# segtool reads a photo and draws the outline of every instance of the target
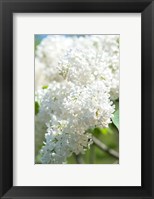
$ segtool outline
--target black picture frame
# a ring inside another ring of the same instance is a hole
[[[73,1],[69,0],[0,0],[0,198],[51,198],[55,199],[66,198],[105,198],[125,199],[129,198],[136,199],[150,199],[154,198],[154,121],[153,123],[154,115],[154,0],[83,0],[85,1],[77,0]],[[142,130],[142,175],[142,186],[140,187],[95,187],[32,187],[28,186],[24,187],[16,186],[18,187],[13,186],[13,13],[52,13],[50,12],[58,13],[62,12],[65,13],[69,12],[98,13],[141,13],[142,31],[142,38],[141,42],[142,48],[141,60],[142,80],[142,104],[141,108],[142,112],[141,120],[142,124],[141,128]]]

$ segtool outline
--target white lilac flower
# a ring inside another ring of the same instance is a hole
[[[74,48],[76,49],[70,49],[60,61],[59,61],[58,65],[59,73],[64,79],[65,80],[70,81],[78,85],[86,85],[96,81],[97,80],[103,81],[104,83],[108,88],[110,92],[111,98],[112,100],[116,100],[118,98],[119,92],[119,77],[118,60],[114,60],[112,64],[111,63],[108,58],[108,54],[105,52],[102,53],[102,51],[97,51],[93,48],[89,49],[82,48],[78,49]]]
[[[88,129],[97,127],[106,128],[111,122],[114,110],[113,100],[117,99],[119,94],[119,51],[118,36],[105,36],[100,35],[90,36],[88,35],[84,37],[49,36],[41,42],[37,49],[36,54],[35,68],[36,72],[36,98],[40,105],[38,114],[35,117],[35,132],[37,145],[44,141],[44,144],[41,150],[41,159],[42,163],[65,163],[70,155],[74,154],[84,153],[85,151],[92,143],[91,135],[88,131]],[[48,84],[48,88],[44,89],[37,89],[38,88],[43,86]]]
[[[108,125],[111,121],[112,115],[114,111],[114,106],[110,100],[108,90],[102,81],[97,81],[92,84],[85,86],[78,86],[73,83],[65,81],[66,82],[60,83],[54,82],[49,85],[41,99],[41,103],[40,110],[36,117],[39,118],[40,123],[38,123],[36,119],[36,125],[39,125],[38,130],[44,128],[44,124],[46,125],[45,144],[41,151],[42,157],[42,163],[61,163],[65,162],[67,158],[73,153],[78,154],[84,152],[92,142],[90,133],[86,132],[89,128],[100,127],[108,127]],[[53,157],[51,154],[54,154],[54,159]]]
[[[53,163],[55,164],[64,163],[66,162],[68,157],[72,155],[73,151],[76,154],[83,153],[91,143],[91,134],[90,134],[83,132],[78,133],[74,131],[68,132],[66,126],[66,130],[65,127],[65,123],[67,127],[67,121],[59,121],[56,123],[58,124],[51,127],[48,127],[47,132],[45,136],[46,142],[41,151],[42,158],[41,159],[42,163],[47,163],[45,164]]]
[[[88,59],[89,61],[88,65],[82,63],[82,68],[88,66],[84,69],[87,75],[85,73],[85,78],[94,78],[92,74],[90,74],[90,77],[88,76],[91,71],[96,74],[96,75],[102,73],[103,76],[102,70],[106,70],[103,72],[106,73],[107,81],[105,82],[109,82],[108,79],[110,80],[111,99],[116,100],[119,92],[119,35],[94,35],[78,36],[80,37],[75,36],[67,37],[60,35],[50,35],[45,38],[37,48],[36,52],[35,65],[35,69],[36,89],[44,85],[48,85],[51,81],[55,80],[58,81],[62,81],[62,77],[59,73],[57,66],[60,60],[62,60],[64,68],[68,62],[67,57],[71,49],[82,49],[83,52],[92,54],[83,56],[82,61],[84,61],[84,59]],[[78,71],[78,63],[72,70],[76,68]],[[83,53],[78,53],[80,59]],[[71,59],[72,53],[68,58]],[[94,65],[96,61],[99,64]],[[92,66],[94,68],[87,68]],[[96,69],[96,71],[92,71],[92,70]],[[71,63],[73,61],[73,57],[72,59]],[[90,60],[92,62],[90,65]],[[77,51],[75,54],[77,55]],[[81,73],[83,72],[79,71]],[[76,60],[77,62],[77,57]]]
[[[66,50],[70,48],[71,45],[72,47],[72,40],[70,37],[66,37],[61,35],[50,35],[48,36],[42,40],[42,42],[37,46],[35,58],[35,79],[38,80],[39,80],[41,74],[42,76],[40,80],[41,81],[36,81],[36,88],[40,88],[42,86],[51,83],[49,82],[55,80],[60,82],[61,78],[58,74],[58,72],[56,68],[56,66],[61,56],[62,56],[65,54]],[[43,76],[44,81],[43,83],[42,78]]]

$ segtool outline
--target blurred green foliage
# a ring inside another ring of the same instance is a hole
[[[39,111],[39,104],[36,100],[35,103],[35,114],[36,116]]]
[[[103,151],[93,144],[85,153],[84,155],[80,155],[80,159],[82,159],[82,163],[85,164],[117,164],[118,162],[117,158],[115,158],[107,153],[108,152]],[[110,148],[115,150],[118,151],[119,151],[119,136],[118,131],[114,125],[112,123],[109,128],[103,129],[96,128],[93,130],[93,134],[96,137],[106,145]],[[76,155],[69,157],[67,163],[70,164],[77,164]]]

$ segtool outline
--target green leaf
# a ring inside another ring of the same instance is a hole
[[[106,135],[107,134],[109,129],[107,128],[102,128],[100,129],[102,134]]]
[[[119,101],[114,101],[115,109],[115,111],[119,110]]]
[[[39,104],[36,100],[35,102],[35,115],[37,115],[39,111]]]
[[[42,89],[47,89],[48,87],[48,85],[44,85],[43,87],[42,85]]]
[[[107,131],[111,134],[116,133],[118,134],[119,133],[118,128],[113,124],[115,123],[111,123],[110,125],[109,123],[109,131]]]
[[[101,132],[100,128],[96,128],[98,127],[94,128],[92,133],[95,135],[97,135]]]
[[[109,129],[107,128],[103,128],[95,127],[94,129],[90,129],[89,132],[96,136],[101,135],[101,134],[106,135],[108,133]]]
[[[119,109],[115,111],[114,116],[112,119],[112,120],[114,124],[117,128],[119,131]]]

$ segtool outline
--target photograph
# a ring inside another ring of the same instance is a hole
[[[119,98],[120,76],[120,34],[62,34],[34,34],[34,72],[35,76],[34,111],[35,133],[34,137],[35,143],[35,155],[34,159],[35,164],[119,164],[119,149],[120,123],[119,118],[120,102]]]
[[[27,199],[45,198],[60,199],[94,199],[98,198],[105,199],[154,199],[154,109],[154,0],[113,0],[109,1],[99,0],[82,1],[78,0],[72,1],[34,0],[30,1],[24,0],[0,0],[0,70],[1,87],[0,92],[0,120],[1,124],[0,137],[0,198]]]

